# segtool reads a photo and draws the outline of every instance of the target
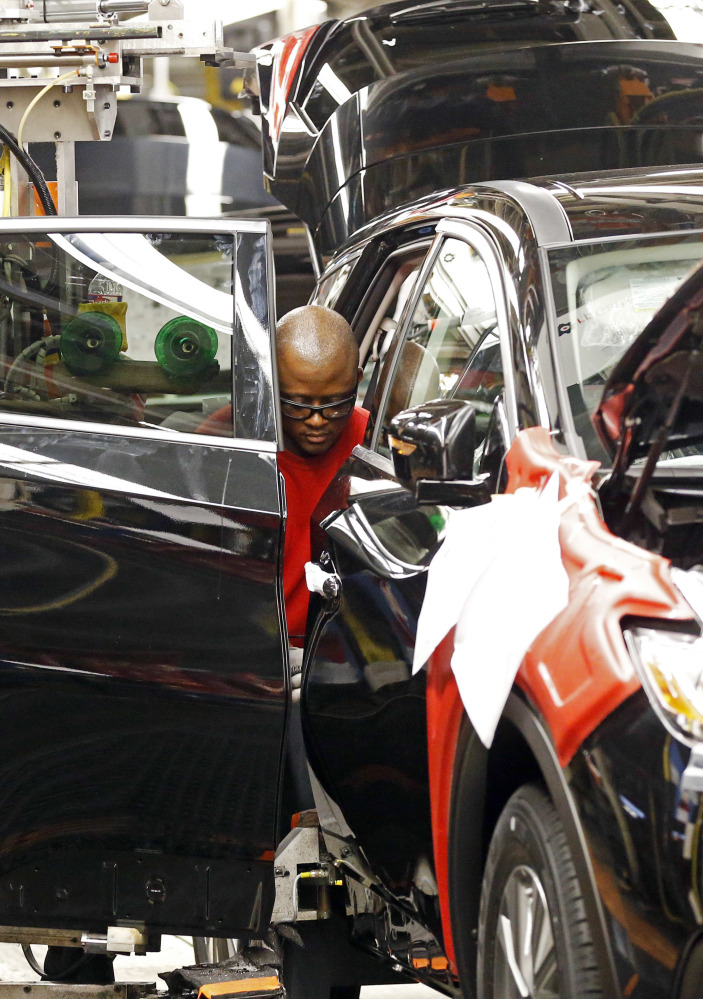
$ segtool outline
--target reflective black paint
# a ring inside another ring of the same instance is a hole
[[[285,714],[281,637],[278,626],[279,500],[275,455],[233,449],[67,432],[5,429],[0,434],[0,553],[3,565],[0,589],[0,913],[7,924],[104,928],[116,920],[143,921],[156,930],[232,934],[255,930],[266,924],[273,891],[270,857],[275,844],[277,782]]]
[[[349,88],[349,95],[315,129],[285,128],[273,152],[266,159],[272,192],[309,225],[322,256],[329,256],[352,233],[384,211],[434,191],[487,180],[701,162],[701,128],[698,111],[703,90],[703,75],[699,46],[673,41],[615,40],[564,41],[555,36],[552,44],[530,44],[457,50],[449,49],[441,63],[430,59],[423,65]],[[293,120],[312,83],[306,68],[288,116]],[[327,47],[323,41],[315,58],[321,63]]]
[[[375,872],[398,898],[414,899],[416,867],[423,856],[431,863],[432,853],[427,762],[427,740],[424,672],[411,676],[416,626],[425,588],[428,553],[438,547],[437,530],[432,521],[433,507],[420,510],[411,494],[384,480],[358,458],[348,468],[354,489],[354,476],[379,484],[379,493],[358,493],[347,510],[325,521],[326,545],[342,583],[342,606],[322,627],[306,677],[303,698],[306,739],[315,770],[330,794],[338,802]]]
[[[622,988],[637,974],[639,978],[637,989],[643,997],[675,994],[673,987],[686,946],[700,931],[695,907],[700,905],[703,883],[697,860],[701,851],[700,803],[695,796],[681,794],[680,781],[688,759],[688,749],[667,733],[650,707],[645,694],[641,691],[616,711],[586,742],[572,764],[571,786],[589,846],[600,892],[606,911]]]

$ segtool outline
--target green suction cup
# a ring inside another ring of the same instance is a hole
[[[177,317],[166,323],[157,334],[155,342],[155,353],[159,365],[167,375],[177,378],[190,379],[197,377],[212,365],[217,350],[218,340],[215,330],[195,320],[185,317]]]
[[[111,316],[98,312],[86,312],[75,317],[63,328],[60,340],[60,352],[68,370],[75,375],[93,375],[105,370],[119,358],[122,345],[122,331],[118,322]]]

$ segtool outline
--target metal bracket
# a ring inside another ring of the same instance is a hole
[[[182,19],[184,15],[184,8],[180,0],[151,0],[148,9],[148,17],[150,21],[166,20],[173,19]]]
[[[330,886],[340,884],[339,876],[330,859],[320,854],[320,835],[318,826],[305,827],[299,826],[291,831],[281,843],[276,854],[274,869],[276,893],[271,923],[276,924],[329,918],[330,912],[328,890]],[[317,886],[316,903],[313,908],[301,907],[299,897],[300,886],[305,882],[311,882]]]

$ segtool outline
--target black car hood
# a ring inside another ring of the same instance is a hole
[[[593,421],[603,444],[614,460],[614,469],[624,471],[634,461],[647,453],[669,420],[670,424],[666,433],[666,446],[669,450],[703,442],[703,266],[699,266],[685,281],[654,317],[611,372]]]

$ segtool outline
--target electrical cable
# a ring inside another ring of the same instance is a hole
[[[33,954],[31,946],[22,944],[22,950],[25,957],[32,970],[43,978],[44,973],[43,969],[39,964]]]
[[[59,975],[52,977],[51,981],[65,981],[68,976],[72,974],[86,963],[89,956],[85,951],[81,951],[79,958]],[[39,964],[34,956],[30,945],[22,944],[22,951],[30,967],[45,981],[47,980],[44,968]]]
[[[35,95],[27,107],[20,121],[17,136],[17,143],[22,148],[22,140],[25,124],[31,112],[41,98],[55,86],[79,75],[79,69],[74,69],[53,79]]]
[[[33,182],[46,216],[57,216],[57,210],[41,170],[29,154],[19,145],[15,136],[0,123],[0,139],[11,151],[22,165],[29,177]]]

